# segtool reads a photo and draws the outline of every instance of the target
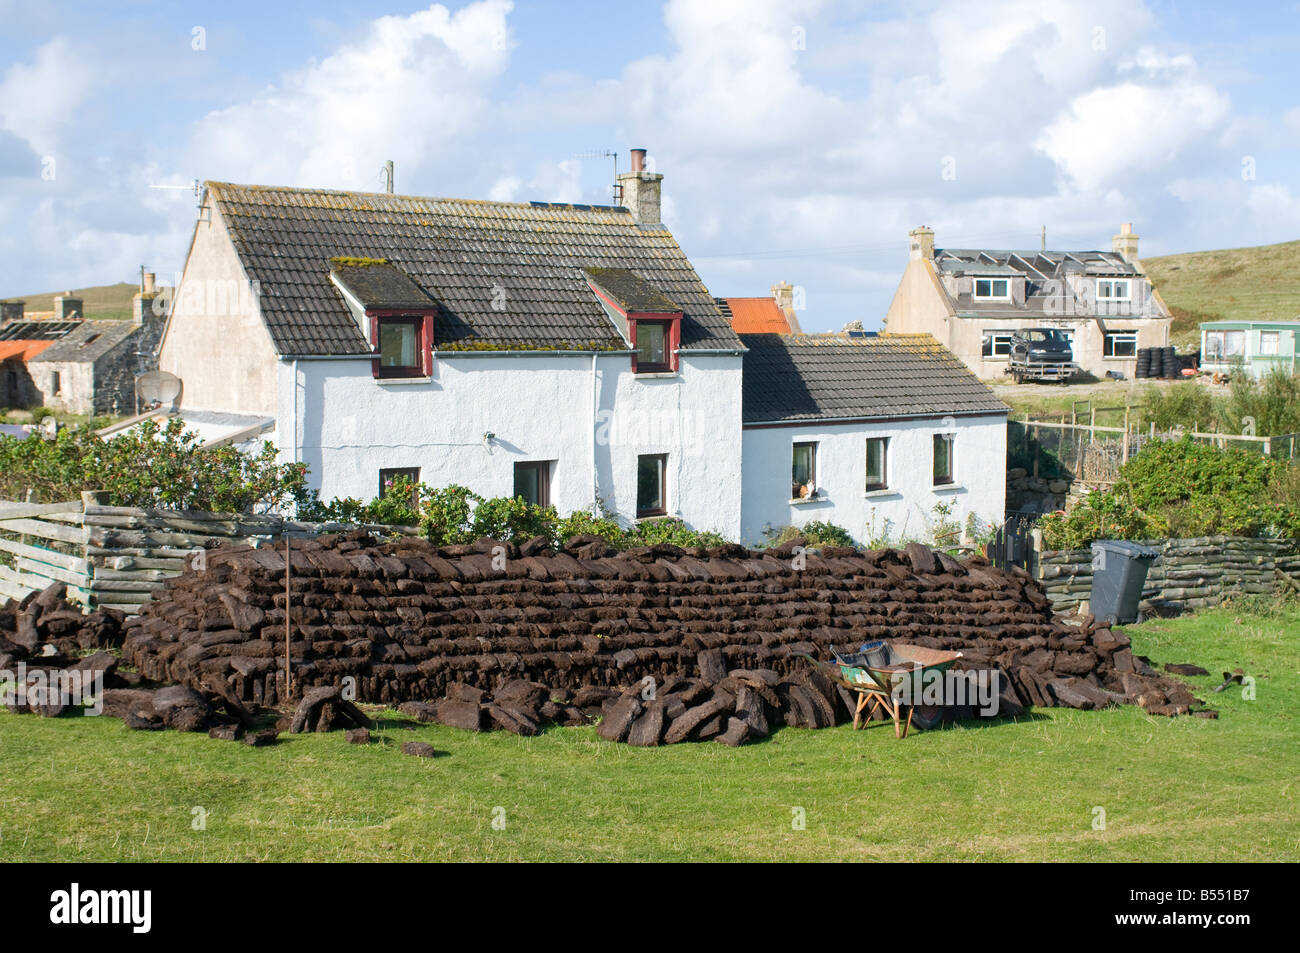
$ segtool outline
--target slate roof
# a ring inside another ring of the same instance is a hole
[[[387,309],[392,308],[428,309],[434,305],[433,299],[407,275],[387,261],[379,260],[336,258],[331,261],[331,273],[359,302],[363,308]]]
[[[208,195],[222,216],[249,279],[260,283],[263,318],[278,351],[285,355],[369,354],[369,346],[328,275],[331,257],[386,258],[438,303],[434,335],[437,349],[625,349],[627,345],[588,286],[584,267],[628,268],[682,308],[682,349],[738,349],[742,346],[669,231],[661,225],[636,225],[627,209],[595,206],[504,203],[365,193],[207,183]]]
[[[56,340],[38,355],[28,359],[32,362],[93,362],[130,338],[132,334],[140,330],[140,326],[125,320],[82,321],[78,327]]]
[[[877,418],[958,414],[1005,414],[1009,410],[954,354],[927,334],[884,334],[869,338],[851,338],[840,335],[794,335],[758,334],[740,336],[748,350],[743,359],[743,424],[843,418]]]
[[[623,268],[593,268],[584,268],[584,273],[602,290],[621,306],[625,312],[660,313],[676,313],[683,310],[654,287],[631,271]]]

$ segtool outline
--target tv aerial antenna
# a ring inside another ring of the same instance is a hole
[[[157,190],[173,190],[177,191],[192,190],[197,204],[201,203],[202,195],[203,191],[202,184],[199,179],[195,178],[190,185],[158,184],[151,184],[149,188]]]
[[[618,173],[617,164],[617,151],[607,150],[592,150],[574,154],[572,158],[583,160],[592,159],[598,160],[607,158],[612,159],[614,180],[611,188],[614,204],[620,204],[622,197],[621,193],[622,189],[617,180]]]

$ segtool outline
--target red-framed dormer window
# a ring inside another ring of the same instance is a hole
[[[678,369],[678,350],[680,346],[680,314],[673,315],[655,314],[628,314],[629,335],[634,352],[633,359],[633,373],[675,373]]]
[[[370,320],[373,376],[378,379],[428,377],[432,375],[433,323],[433,312],[413,314],[399,311],[367,311]]]

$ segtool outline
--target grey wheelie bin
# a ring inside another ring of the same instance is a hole
[[[1142,593],[1150,565],[1159,555],[1158,551],[1132,542],[1119,540],[1097,540],[1092,543],[1093,563],[1090,609],[1098,621],[1124,624],[1136,622]]]

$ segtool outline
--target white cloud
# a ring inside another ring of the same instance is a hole
[[[440,158],[458,154],[457,142],[496,117],[488,88],[508,63],[510,45],[506,18],[513,5],[507,0],[481,0],[452,13],[439,3],[405,17],[387,16],[374,20],[361,40],[340,48],[322,61],[287,74],[282,81],[249,101],[211,113],[196,124],[190,145],[191,161],[204,177],[318,186],[353,187],[373,178],[385,159],[394,158],[401,171],[437,165]]]
[[[1189,145],[1206,140],[1223,122],[1231,111],[1228,97],[1206,83],[1182,82],[1168,86],[1144,86],[1132,81],[1080,94],[1035,140],[1035,147],[1048,155],[1074,184],[1087,191],[1117,182],[1125,173],[1168,167]]]
[[[31,62],[14,64],[6,70],[0,84],[0,128],[6,129],[26,140],[38,153],[47,154],[55,150],[64,132],[74,124],[76,112],[93,88],[94,77],[82,51],[64,37],[57,37],[38,47]]]

